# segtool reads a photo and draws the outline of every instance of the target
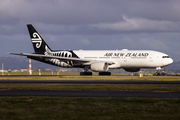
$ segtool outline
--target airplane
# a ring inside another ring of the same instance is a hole
[[[157,74],[158,75],[160,74],[160,70],[164,67],[173,63],[173,60],[166,54],[161,52],[149,50],[130,50],[126,49],[118,50],[61,50],[57,51],[51,49],[41,36],[31,24],[27,24],[27,26],[30,36],[32,44],[34,48],[35,53],[8,53],[10,54],[24,56],[31,59],[42,62],[60,67],[78,68],[82,68],[85,70],[79,74],[82,75],[92,75],[92,72],[88,71],[90,70],[94,72],[99,72],[99,75],[111,75],[111,72],[108,72],[109,69],[119,69],[121,68],[129,72],[136,72],[140,71],[141,68],[156,68]]]

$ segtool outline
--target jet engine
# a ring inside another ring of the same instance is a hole
[[[125,71],[130,72],[137,72],[141,69],[139,68],[123,68]]]
[[[104,62],[95,62],[93,63],[92,63],[90,67],[92,71],[99,72],[104,72],[108,71],[109,67],[108,68],[108,63]]]

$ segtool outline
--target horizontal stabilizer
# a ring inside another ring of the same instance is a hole
[[[73,61],[85,63],[88,62],[94,62],[92,60],[84,59],[80,58],[82,59],[79,58],[67,57],[51,56],[47,56],[42,54],[37,54],[23,53],[8,53],[14,55],[18,55],[30,57],[46,58],[53,59],[58,59],[64,61]],[[109,65],[114,64],[113,62],[105,62],[109,64]]]

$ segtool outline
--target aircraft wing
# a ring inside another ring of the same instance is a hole
[[[65,57],[53,56],[49,56],[41,54],[37,54],[23,53],[10,53],[8,54],[17,55],[31,57],[45,58],[54,59],[58,59],[64,61],[74,61],[83,63],[94,62],[99,60],[82,59],[80,58],[69,57]],[[110,65],[115,63],[114,62],[108,61],[104,61]]]

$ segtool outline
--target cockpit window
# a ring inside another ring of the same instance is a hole
[[[162,56],[162,58],[171,58],[168,56]]]

